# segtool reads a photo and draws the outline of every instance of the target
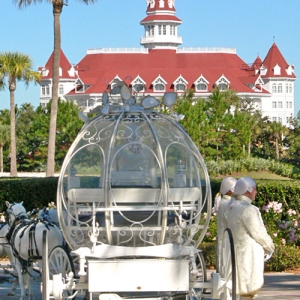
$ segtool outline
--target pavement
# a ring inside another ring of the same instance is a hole
[[[296,299],[300,300],[300,274],[292,273],[281,272],[279,273],[265,273],[265,283],[263,287],[260,291],[258,296],[255,300],[296,300]],[[13,278],[11,275],[7,274],[2,270],[0,268],[0,300],[20,300],[20,290],[18,286],[14,296],[9,296],[7,295],[10,290],[12,284],[11,282]],[[33,284],[33,288],[35,300],[42,300],[42,295],[40,287],[41,281],[40,277],[37,272],[34,277]],[[0,262],[0,266],[7,265],[7,262]],[[82,297],[76,297],[76,300],[82,300]]]

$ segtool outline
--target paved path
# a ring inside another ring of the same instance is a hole
[[[265,273],[265,284],[261,290],[257,299],[255,300],[300,300],[300,274],[286,273]],[[19,287],[16,291],[15,296],[7,296],[7,294],[10,289],[11,285],[9,281],[13,278],[10,275],[4,274],[2,270],[0,273],[0,300],[20,300],[20,291]],[[41,280],[39,278],[35,278],[33,286],[34,292],[35,300],[42,300],[42,295],[40,289],[40,284]],[[82,300],[82,297],[76,297],[76,300]]]

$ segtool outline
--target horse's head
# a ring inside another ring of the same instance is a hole
[[[8,222],[11,227],[16,221],[17,221],[28,218],[27,217],[27,214],[25,209],[23,205],[23,202],[19,203],[9,203],[7,200],[6,202],[8,218]]]

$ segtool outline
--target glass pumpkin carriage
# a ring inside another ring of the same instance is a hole
[[[43,279],[43,299],[66,299],[76,294],[86,293],[86,299],[135,298],[157,299],[170,298],[194,298],[212,297],[216,299],[234,299],[235,295],[231,269],[232,257],[230,240],[224,244],[224,258],[223,278],[216,272],[207,283],[205,263],[201,252],[198,248],[207,230],[211,213],[211,196],[209,176],[202,158],[197,148],[184,129],[178,122],[180,116],[163,114],[153,108],[160,104],[156,98],[149,96],[141,97],[139,102],[137,95],[132,95],[126,83],[116,80],[110,93],[104,92],[102,100],[103,106],[98,109],[98,115],[90,120],[84,117],[86,122],[70,149],[63,164],[58,184],[57,203],[60,227],[77,263],[77,271],[74,273],[72,260],[67,252],[59,249],[50,254],[44,252]],[[176,100],[176,93],[166,93],[161,101],[169,110]],[[44,242],[48,243],[45,235]]]

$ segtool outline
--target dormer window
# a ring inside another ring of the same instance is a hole
[[[161,83],[158,83],[154,85],[154,91],[165,91],[165,85]]]
[[[152,83],[154,91],[155,92],[161,92],[166,90],[166,86],[167,82],[159,75]]]
[[[228,90],[229,89],[229,85],[230,83],[228,79],[223,75],[216,81],[216,86],[218,86],[218,88],[222,91]]]
[[[274,67],[273,71],[274,69],[274,75],[280,75],[281,73],[281,69],[279,65],[278,64]]]
[[[196,85],[196,91],[207,91],[207,84],[203,83],[200,83]]]
[[[222,91],[228,90],[228,84],[224,83],[219,83],[221,84],[218,84],[219,89]]]
[[[174,87],[175,87],[175,91],[179,91],[181,92],[185,91],[188,83],[181,74],[173,83]]]
[[[187,88],[186,87],[183,83],[178,83],[180,84],[176,84],[175,89],[176,87],[176,91],[183,91]]]
[[[208,90],[208,86],[209,82],[205,79],[203,75],[201,75],[194,83],[196,91],[201,92],[206,91]]]
[[[139,83],[138,83],[134,85],[133,86],[133,90],[136,92],[140,92],[144,91],[144,85]]]
[[[260,68],[260,75],[266,75],[267,71],[267,69],[264,69],[266,68],[262,65]]]
[[[133,92],[137,93],[141,92],[145,92],[145,86],[146,84],[144,80],[138,75],[131,83],[132,89],[133,87]]]
[[[83,82],[78,78],[75,83],[75,93],[80,93],[85,92],[85,86]]]
[[[292,75],[293,73],[293,68],[290,64],[287,69],[286,70],[286,71],[288,75]]]

